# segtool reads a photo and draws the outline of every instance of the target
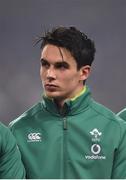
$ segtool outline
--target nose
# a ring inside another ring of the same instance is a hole
[[[53,67],[49,67],[47,71],[47,79],[51,80],[56,79],[56,73]]]

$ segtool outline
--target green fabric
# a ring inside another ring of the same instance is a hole
[[[15,139],[9,129],[6,127],[1,123],[0,124],[0,179],[20,179],[25,178],[25,173],[23,165],[21,162],[21,157],[15,141]]]
[[[126,108],[125,108],[116,115],[119,116],[126,121]]]
[[[103,106],[95,102],[91,97],[89,89],[87,88],[85,93],[73,101],[69,101],[65,103],[64,108],[61,114],[60,114],[56,105],[54,101],[44,97],[42,101],[27,111],[18,118],[11,123],[11,129],[13,133],[16,138],[20,149],[22,154],[22,158],[26,169],[27,174],[27,178],[40,178],[55,179],[60,178],[67,179],[78,179],[82,178],[90,179],[94,178],[97,179],[126,178],[126,124],[112,112]]]

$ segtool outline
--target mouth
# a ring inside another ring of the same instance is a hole
[[[44,88],[45,86],[45,90],[50,91],[56,91],[58,87],[57,85],[51,84],[45,84]]]

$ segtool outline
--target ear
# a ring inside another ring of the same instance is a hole
[[[92,66],[86,65],[80,68],[80,80],[84,80],[83,81],[85,80],[89,77],[91,69],[91,67]]]

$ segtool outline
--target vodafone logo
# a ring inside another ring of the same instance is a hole
[[[96,144],[93,144],[91,147],[91,152],[96,155],[100,153],[101,149],[100,145]]]
[[[100,145],[98,144],[93,144],[91,147],[91,151],[93,154],[88,155],[90,154],[86,155],[85,154],[85,159],[90,160],[94,160],[92,159],[97,160],[105,160],[106,158],[106,156],[102,155],[100,155],[101,149]]]
[[[106,158],[107,157],[103,154],[102,150],[103,146],[102,148],[102,142],[103,140],[101,139],[102,135],[102,133],[99,129],[95,128],[93,130],[89,131],[91,138],[91,142],[92,140],[91,146],[89,148],[89,152],[85,154],[85,159],[88,160],[96,160],[100,161],[101,160],[105,160]]]

